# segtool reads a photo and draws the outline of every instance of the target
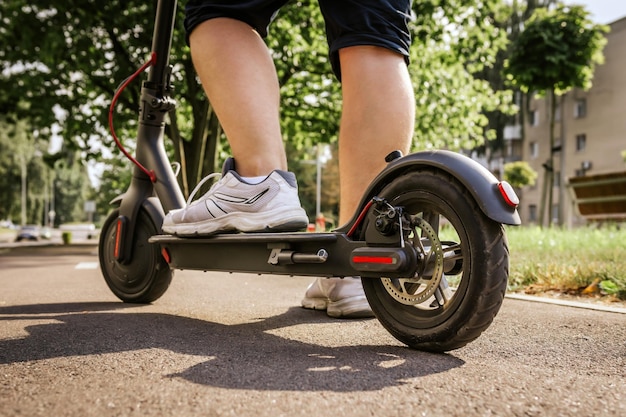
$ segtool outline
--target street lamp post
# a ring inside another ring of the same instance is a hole
[[[325,228],[323,219],[323,215],[321,212],[321,188],[322,168],[332,157],[329,145],[327,144],[317,144],[317,150],[316,167],[317,167],[316,180],[316,231],[323,231]]]
[[[21,173],[21,224],[22,226],[26,224],[26,208],[27,200],[26,196],[27,176],[27,170],[26,159],[24,155],[20,155]]]
[[[56,214],[55,207],[55,179],[53,175],[50,186],[51,188],[50,206],[50,210],[48,214],[49,218],[49,226],[50,228],[54,228]]]
[[[325,230],[325,221],[322,213],[321,212],[321,190],[322,168],[332,157],[331,149],[328,144],[317,144],[316,149],[317,154],[315,160],[305,160],[301,162],[305,164],[316,164],[316,192],[315,231],[321,231]],[[313,231],[313,229],[308,229],[309,231]]]

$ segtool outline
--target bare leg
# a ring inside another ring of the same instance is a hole
[[[256,31],[246,24],[233,19],[219,18],[207,21],[198,26],[191,34],[190,41],[193,61],[203,86],[218,116],[230,143],[233,155],[237,163],[237,172],[243,176],[257,176],[266,175],[275,169],[288,169],[279,123],[279,87],[274,65],[266,46]]]
[[[404,58],[389,50],[368,46],[356,46],[340,50],[343,86],[343,111],[339,141],[340,187],[340,223],[344,224],[350,220],[365,190],[371,181],[385,166],[384,157],[390,152],[397,149],[405,153],[409,152],[414,126],[415,107],[413,91]],[[332,278],[328,279],[318,279],[309,286],[302,301],[302,306],[311,309],[325,309],[330,317],[372,317],[373,315],[363,291],[360,280]]]
[[[343,110],[339,140],[340,186],[341,199],[339,220],[341,225],[350,220],[365,190],[371,181],[385,167],[384,157],[393,150],[400,150],[405,154],[409,152],[414,129],[415,109],[414,94],[407,67],[403,57],[395,52],[382,48],[370,46],[356,46],[339,50],[342,74]]]

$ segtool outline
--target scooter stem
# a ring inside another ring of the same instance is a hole
[[[137,214],[142,206],[146,204],[154,205],[147,211],[152,214],[154,224],[160,229],[163,218],[163,214],[171,210],[184,207],[185,201],[164,148],[165,115],[176,106],[169,94],[171,90],[170,82],[169,54],[171,46],[177,0],[158,0],[153,37],[152,54],[157,57],[149,72],[148,80],[141,85],[141,104],[136,151],[136,158],[139,163],[152,171],[156,178],[155,183],[138,167],[134,168],[130,185],[121,202],[117,230],[117,239],[119,243],[116,258],[118,262],[124,263],[132,259],[132,244]],[[158,200],[153,198],[156,192]]]

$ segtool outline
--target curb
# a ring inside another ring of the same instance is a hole
[[[23,242],[19,243],[11,242],[0,242],[0,249],[18,249],[32,247],[61,247],[84,246],[98,246],[98,239],[84,240],[80,239],[72,242],[68,244],[64,244],[61,240],[56,240],[51,240],[40,241],[30,242]]]
[[[599,311],[622,314],[626,314],[626,308],[605,306],[591,303],[561,300],[550,298],[525,295],[510,293],[512,294],[506,293],[505,298],[525,301],[536,302],[576,308],[580,308]]]

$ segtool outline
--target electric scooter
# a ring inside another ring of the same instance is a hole
[[[165,213],[186,205],[171,164],[164,150],[164,118],[175,104],[171,96],[169,55],[177,0],[160,0],[157,5],[151,59],[121,86],[111,104],[109,119],[115,141],[119,142],[112,127],[115,102],[124,87],[149,67],[148,79],[142,83],[136,154],[134,158],[120,145],[122,151],[135,165],[128,191],[111,202],[115,207],[103,225],[99,242],[99,261],[106,283],[114,294],[124,302],[147,303],[155,301],[167,290],[176,269],[202,270],[323,277],[361,277],[367,300],[380,323],[396,338],[412,348],[440,352],[460,348],[478,337],[492,322],[502,303],[508,280],[509,251],[503,225],[520,225],[517,196],[509,184],[498,180],[480,164],[460,154],[448,151],[420,152],[404,156],[399,151],[386,155],[387,164],[365,191],[358,208],[349,222],[330,232],[256,233],[225,234],[208,237],[184,238],[162,234],[161,227]]]

